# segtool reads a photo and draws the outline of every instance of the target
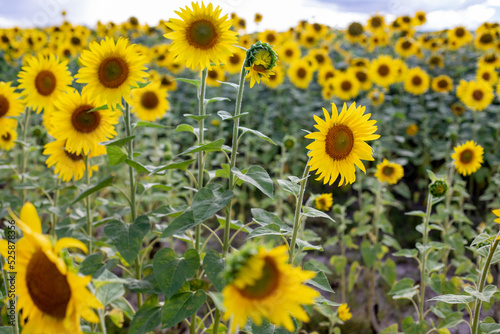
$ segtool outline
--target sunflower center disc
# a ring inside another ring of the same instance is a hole
[[[351,82],[347,81],[343,81],[341,85],[342,90],[345,91],[349,91],[352,87],[352,86]]]
[[[407,50],[411,48],[412,44],[412,43],[408,41],[404,41],[401,46],[402,46],[403,49]]]
[[[252,299],[260,299],[264,298],[268,296],[275,290],[279,283],[279,276],[280,274],[273,259],[266,257],[265,259],[265,263],[262,270],[262,274],[261,278],[255,281],[253,285],[247,286],[239,291],[246,297]]]
[[[58,319],[64,319],[66,315],[66,311],[71,295],[71,290],[66,278],[41,250],[38,250],[32,257],[28,264],[26,271],[26,282],[29,294],[34,303],[42,312]]]
[[[408,23],[412,22],[411,21],[410,17],[406,16],[403,17],[403,22]]]
[[[472,95],[473,99],[477,101],[481,101],[484,95],[484,93],[480,90],[474,90],[474,91]]]
[[[358,36],[362,34],[363,32],[363,28],[361,24],[356,22],[353,23],[348,26],[348,31],[351,36]]]
[[[351,129],[345,125],[334,125],[328,132],[325,141],[325,150],[328,155],[335,160],[342,160],[346,158],[350,153],[354,145],[354,136]]]
[[[275,41],[276,39],[275,35],[271,33],[267,35],[267,41],[271,43]]]
[[[67,157],[74,161],[79,161],[83,160],[83,155],[72,153],[71,153],[66,150],[64,151]]]
[[[9,109],[9,102],[7,98],[5,96],[1,95],[0,96],[0,117],[2,117],[7,114],[7,113]]]
[[[320,24],[316,23],[314,23],[313,26],[314,30],[318,32],[321,30],[322,26]]]
[[[208,77],[214,80],[218,78],[218,72],[214,70],[209,70],[208,73]]]
[[[35,81],[35,86],[37,90],[41,95],[46,96],[50,95],[55,89],[56,87],[56,78],[52,72],[50,71],[43,70],[36,76]]]
[[[371,21],[371,25],[372,27],[377,28],[381,26],[382,22],[382,21],[380,17],[374,17]]]
[[[268,69],[266,67],[260,64],[258,65],[253,65],[253,70],[254,70],[258,72],[264,72]]]
[[[299,68],[297,72],[297,76],[300,78],[304,78],[306,76],[307,72],[304,68]]]
[[[390,166],[385,166],[382,171],[382,173],[386,176],[391,176],[393,174],[394,170],[394,168]]]
[[[72,37],[70,40],[71,44],[75,46],[79,46],[81,45],[81,41],[80,38],[76,37]]]
[[[202,49],[208,49],[212,47],[217,41],[218,37],[216,29],[214,25],[210,22],[206,20],[201,20],[194,22],[188,27],[187,32],[187,37],[189,44],[197,48]]]
[[[462,28],[460,27],[456,29],[455,32],[455,36],[458,37],[463,37],[465,34],[465,30]]]
[[[236,53],[234,53],[233,56],[230,57],[229,60],[231,64],[236,64],[234,65],[240,64],[240,56]]]
[[[310,36],[309,35],[306,39],[307,42],[309,43],[313,43],[315,41],[314,37]]]
[[[4,35],[3,34],[1,38],[3,43],[9,43],[10,41],[8,37]]]
[[[490,74],[486,72],[487,73],[483,73],[482,78],[487,81],[491,80],[490,79]]]
[[[285,52],[286,56],[290,57],[293,56],[293,51],[289,49],[288,48]]]
[[[72,116],[72,124],[74,128],[78,131],[82,133],[89,133],[95,130],[99,126],[100,122],[100,115],[97,111],[89,112],[93,107],[86,105],[78,107],[73,113]]]
[[[491,34],[489,33],[485,33],[487,34],[482,35],[480,39],[480,42],[484,44],[488,44],[492,42],[493,40],[493,38]]]
[[[474,156],[473,150],[467,149],[460,154],[460,161],[465,164],[470,163],[472,160]]]
[[[414,76],[412,79],[412,83],[416,86],[417,86],[421,85],[422,81],[422,80],[423,79],[418,76]]]
[[[356,75],[355,73],[357,79],[361,82],[365,82],[367,79],[367,75],[366,73],[362,71],[358,71],[357,73],[356,71]]]
[[[4,141],[8,141],[12,138],[11,137],[10,133],[7,133],[3,135],[2,138]]]
[[[448,87],[448,82],[445,80],[443,79],[438,82],[438,87],[443,89]]]
[[[320,54],[316,54],[318,55],[315,55],[315,58],[318,63],[319,64],[323,64],[325,60],[324,56]]]
[[[124,59],[116,57],[112,57],[104,60],[100,65],[98,73],[100,83],[104,86],[108,88],[116,88],[123,84],[126,80],[128,76],[129,72],[129,68]]]
[[[325,79],[333,78],[334,77],[334,73],[332,72],[327,72],[325,76]]]
[[[152,110],[153,109],[157,107],[159,103],[159,100],[157,94],[151,91],[148,91],[141,95],[141,105],[146,109]]]
[[[378,67],[378,73],[382,76],[386,76],[388,75],[390,70],[388,66],[384,64]]]

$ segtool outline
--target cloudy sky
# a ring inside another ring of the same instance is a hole
[[[418,10],[425,10],[428,14],[428,23],[420,29],[433,30],[465,25],[473,30],[484,21],[500,21],[500,0],[285,0],[213,0],[212,4],[221,6],[226,13],[236,12],[240,16],[246,19],[249,32],[266,29],[285,30],[302,20],[323,23],[341,29],[353,21],[365,22],[370,15],[377,12],[386,16],[389,21],[398,15],[411,14]],[[180,0],[0,0],[0,27],[21,26],[44,26],[60,24],[62,20],[61,11],[67,11],[69,20],[74,23],[92,26],[99,20],[105,22],[109,21],[120,22],[134,15],[143,23],[156,24],[159,20],[177,16],[173,10],[189,5],[192,1]],[[253,22],[253,15],[258,11],[265,17],[258,27]]]

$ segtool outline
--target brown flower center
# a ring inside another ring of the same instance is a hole
[[[128,77],[129,73],[129,68],[127,64],[124,59],[117,57],[111,57],[104,60],[100,65],[98,73],[100,83],[107,88],[116,88],[123,84]]]
[[[3,35],[2,35],[1,39],[3,43],[9,43],[10,41],[10,40],[7,36]]]
[[[236,65],[240,64],[241,60],[241,56],[240,58],[239,54],[235,53],[234,52],[233,56],[230,57],[229,60],[230,63]]]
[[[384,64],[378,67],[378,71],[379,75],[383,76],[387,76],[389,74],[390,70],[388,66]]]
[[[444,89],[448,87],[448,83],[447,80],[443,79],[442,79],[440,80],[439,80],[437,84],[439,88]]]
[[[335,125],[329,129],[325,141],[325,150],[328,155],[335,160],[342,160],[346,158],[350,153],[354,145],[354,136],[352,131],[349,127],[345,125],[339,124],[340,125]]]
[[[71,296],[71,289],[67,281],[66,276],[61,274],[56,265],[45,255],[43,251],[39,250],[33,254],[33,255],[27,266],[26,273],[26,283],[29,294],[33,302],[39,310],[48,315],[60,319],[65,319],[67,307]]]
[[[316,53],[315,58],[319,65],[320,63],[320,65],[323,64],[325,61],[325,57],[321,54],[317,54]]]
[[[477,101],[481,101],[483,99],[484,95],[483,91],[482,91],[478,89],[476,89],[472,94],[473,99]]]
[[[402,46],[403,49],[407,50],[411,48],[412,47],[412,43],[409,41],[404,41],[401,46]]]
[[[288,49],[285,51],[285,55],[288,57],[289,57],[293,56],[294,52],[292,51],[294,50]]]
[[[218,78],[218,72],[214,70],[209,70],[208,73],[208,77],[214,80]]]
[[[10,133],[8,131],[6,134],[2,135],[2,139],[5,141],[10,141],[11,137]]]
[[[159,99],[156,93],[152,91],[148,91],[144,93],[143,93],[141,97],[141,105],[146,109],[147,109],[151,110],[156,108],[159,104]]]
[[[474,156],[474,152],[470,149],[463,150],[459,157],[461,163],[467,164],[471,162],[473,160]]]
[[[487,81],[491,80],[490,79],[490,73],[486,72],[482,74],[482,78]]]
[[[84,159],[83,155],[79,154],[71,153],[66,150],[64,151],[67,157],[74,161],[80,161]]]
[[[76,46],[80,46],[81,44],[81,39],[75,36],[71,38],[70,41],[72,45]]]
[[[272,33],[268,33],[266,37],[268,42],[271,43],[275,41],[276,40],[276,36]]]
[[[8,113],[10,104],[8,99],[3,95],[0,95],[0,117],[2,117],[6,115]]]
[[[373,17],[370,22],[372,27],[377,28],[381,26],[382,24],[382,19],[380,17],[376,16],[377,17]]]
[[[465,34],[465,29],[461,27],[460,27],[456,29],[455,32],[455,36],[461,38],[459,37],[463,37]]]
[[[355,74],[357,79],[358,79],[358,81],[362,82],[366,82],[368,78],[367,74],[365,72],[361,71],[357,71]]]
[[[216,28],[213,23],[207,20],[202,20],[193,22],[188,28],[187,31],[187,37],[189,44],[196,48],[205,50],[213,47],[217,43],[218,37]]]
[[[348,33],[352,36],[358,36],[362,34],[363,32],[363,27],[360,23],[356,22],[354,22],[350,24],[348,28]]]
[[[313,36],[308,36],[306,39],[307,42],[309,43],[313,43],[315,40]]]
[[[389,176],[393,175],[394,171],[394,168],[390,166],[384,166],[382,170],[382,172],[385,176]]]
[[[411,18],[407,16],[405,16],[401,19],[404,21],[402,22],[409,23],[411,22]]]
[[[239,290],[241,294],[247,298],[252,299],[262,299],[268,296],[273,293],[279,284],[280,278],[280,273],[274,260],[269,257],[264,258],[265,263],[262,270],[262,274],[261,278],[257,280],[251,285],[245,287]]]
[[[297,71],[297,76],[302,79],[303,78],[305,78],[307,74],[307,71],[303,68],[299,68]]]
[[[341,83],[341,89],[344,91],[349,91],[352,87],[352,83],[350,81],[346,80]]]
[[[480,41],[483,44],[488,44],[492,42],[493,42],[493,37],[490,33],[486,33],[481,36]]]
[[[94,108],[94,107],[87,105],[83,105],[74,110],[72,116],[72,124],[74,128],[79,132],[84,133],[89,133],[95,130],[99,126],[101,117],[98,111],[88,112]]]
[[[55,90],[56,86],[57,80],[55,76],[51,71],[44,70],[39,73],[38,74],[35,79],[35,86],[39,94],[46,96],[50,95]]]
[[[313,24],[313,29],[318,32],[321,31],[322,27],[320,24],[316,23]]]
[[[264,65],[260,64],[258,65],[253,65],[252,69],[258,72],[265,72],[267,69]]]
[[[416,86],[420,86],[421,85],[423,81],[421,77],[417,76],[414,76],[412,79],[412,84]]]

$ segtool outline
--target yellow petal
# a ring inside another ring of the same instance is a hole
[[[55,253],[59,253],[62,249],[69,248],[73,247],[81,250],[85,253],[88,253],[88,250],[85,244],[78,240],[73,238],[69,238],[65,237],[58,240],[54,248]]]
[[[42,233],[42,228],[41,221],[37,213],[35,206],[30,202],[26,202],[23,206],[21,210],[20,216],[20,220],[31,228],[32,232],[38,233]]]

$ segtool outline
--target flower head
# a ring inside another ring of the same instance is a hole
[[[248,71],[247,78],[251,79],[250,87],[254,86],[255,82],[260,83],[261,79],[268,83],[270,75],[274,74],[273,68],[275,67],[278,59],[276,52],[273,49],[271,45],[258,41],[251,46],[247,53],[244,65],[246,70]]]
[[[454,152],[450,158],[454,159],[453,163],[460,174],[465,176],[471,174],[475,172],[480,168],[483,161],[483,157],[484,149],[473,141],[469,141],[465,143],[454,148]]]
[[[345,322],[346,321],[350,320],[352,317],[352,315],[348,306],[345,302],[344,304],[340,305],[338,309],[338,315],[339,319]]]
[[[394,162],[390,162],[386,159],[384,159],[383,162],[377,165],[377,170],[374,176],[381,182],[386,182],[389,184],[395,184],[404,176],[404,171],[402,166]]]

